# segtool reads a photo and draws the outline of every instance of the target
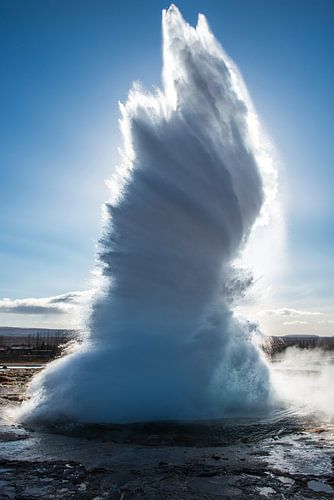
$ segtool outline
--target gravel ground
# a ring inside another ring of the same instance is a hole
[[[334,454],[333,423],[308,421],[298,428],[282,428],[277,433],[273,426],[261,424],[248,426],[214,423],[188,425],[172,424],[145,424],[130,426],[90,426],[72,428],[68,435],[47,432],[25,429],[3,418],[0,428],[0,499],[120,499],[124,500],[136,498],[155,499],[253,499],[266,498],[285,499],[334,498]],[[24,397],[25,387],[32,374],[32,369],[10,369],[0,372],[0,407],[18,404]]]

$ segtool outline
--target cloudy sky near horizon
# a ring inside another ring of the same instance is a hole
[[[101,205],[108,195],[105,183],[118,161],[118,101],[125,101],[132,80],[140,80],[147,89],[161,84],[161,10],[169,4],[159,0],[145,0],[141,2],[69,0],[4,0],[0,6],[1,133],[0,164],[1,181],[0,186],[0,326],[25,326],[74,327],[89,297],[96,242],[101,228]],[[261,120],[276,146],[281,166],[281,190],[286,221],[286,241],[285,258],[266,298],[245,308],[252,319],[259,321],[266,334],[306,333],[334,335],[334,275],[333,252],[334,237],[333,156],[332,152],[334,67],[333,57],[334,41],[334,3],[330,0],[252,0],[183,0],[176,2],[187,21],[195,25],[198,12],[204,13],[214,33],[241,70]]]

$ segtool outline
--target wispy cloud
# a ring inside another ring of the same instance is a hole
[[[258,315],[263,316],[323,316],[324,314],[325,313],[314,311],[300,310],[289,308],[282,308],[278,309],[272,309],[264,310],[259,312]]]
[[[296,324],[301,325],[308,324],[308,322],[307,321],[297,320],[292,320],[294,321],[289,321],[283,322],[283,325],[298,325]]]
[[[88,300],[91,295],[91,291],[86,291],[82,292],[71,292],[55,296],[40,298],[32,298],[12,299],[6,298],[0,299],[0,313],[36,315],[48,314],[55,315],[72,312],[76,308],[84,304]]]

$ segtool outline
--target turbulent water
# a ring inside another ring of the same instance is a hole
[[[125,104],[121,106],[121,128],[124,140],[121,163],[110,182],[111,198],[104,208],[105,223],[98,254],[101,283],[92,303],[84,342],[65,357],[51,364],[35,378],[31,388],[32,399],[20,409],[19,418],[25,421],[72,419],[82,422],[131,422],[173,419],[206,419],[266,410],[273,402],[269,369],[253,338],[256,332],[254,326],[236,319],[233,313],[233,306],[252,281],[251,274],[236,268],[234,263],[244,249],[253,227],[268,202],[268,191],[275,177],[264,160],[267,156],[261,146],[261,130],[240,74],[213,36],[204,17],[200,15],[196,29],[187,24],[176,7],[163,12],[163,87],[151,94],[134,85]]]

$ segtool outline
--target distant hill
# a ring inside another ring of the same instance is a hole
[[[271,355],[284,351],[287,347],[297,347],[302,349],[306,349],[319,348],[325,350],[334,350],[334,336],[329,337],[329,336],[322,337],[317,335],[307,334],[288,334],[290,335],[268,337],[266,342],[264,346],[264,351]]]
[[[45,337],[54,336],[60,336],[58,335],[72,337],[76,335],[78,331],[71,329],[73,330],[67,329],[59,329],[37,328],[11,327],[3,326],[2,328],[0,325],[0,337],[22,337],[32,335],[47,336]]]

